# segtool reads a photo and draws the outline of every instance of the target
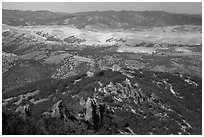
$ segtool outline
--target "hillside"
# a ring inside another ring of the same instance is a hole
[[[3,134],[22,135],[121,135],[202,135],[202,15],[177,14],[160,11],[100,11],[72,13],[68,13],[45,11],[29,11],[9,10],[3,9],[2,14],[2,107],[2,130]]]
[[[91,25],[100,27],[104,27],[116,29],[116,28],[120,29],[122,28],[124,29],[133,28],[162,26],[185,25],[201,25],[202,23],[202,15],[177,14],[160,11],[146,11],[142,12],[132,11],[116,11],[86,12],[67,14],[69,13],[58,13],[47,11],[29,11],[9,10],[3,9],[2,14],[2,22],[5,24],[17,26],[22,25],[49,25],[53,24],[58,25],[74,25],[79,28],[83,28],[86,26]]]
[[[121,68],[140,69],[163,72],[187,74],[200,77],[202,73],[202,45],[199,45],[202,39],[202,37],[199,26],[183,26],[182,29],[177,32],[181,27],[154,28],[154,30],[138,32],[98,31],[97,32],[84,29],[78,29],[74,27],[57,25],[53,26],[42,26],[16,27],[5,25],[3,25],[2,42],[3,58],[2,56],[3,76],[3,92],[9,89],[18,87],[28,83],[49,78],[63,78],[87,72],[88,71],[94,72],[100,70],[111,68],[116,65]],[[188,31],[182,32],[184,28],[189,30]],[[177,43],[178,40],[181,43]]]
[[[202,127],[202,123],[200,119],[202,116],[202,103],[201,79],[196,77],[191,77],[187,75],[180,76],[167,73],[160,73],[138,70],[130,70],[126,69],[119,72],[110,70],[101,71],[92,75],[88,75],[84,74],[60,80],[49,80],[32,83],[26,86],[3,93],[3,134],[147,134],[201,134]]]

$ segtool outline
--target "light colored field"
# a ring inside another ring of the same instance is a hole
[[[56,64],[60,63],[63,59],[68,57],[71,55],[67,53],[63,53],[65,54],[54,55],[45,60],[46,63],[52,63]]]
[[[117,51],[119,52],[123,52],[138,53],[143,53],[152,54],[156,52],[156,49],[155,48],[143,47],[134,47],[122,46],[120,47],[119,47]]]
[[[123,39],[127,40],[126,44],[132,45],[143,42],[164,43],[178,44],[199,45],[202,43],[202,33],[194,28],[198,27],[198,28],[202,26],[187,26],[186,29],[188,31],[180,31],[175,29],[179,27],[180,26],[159,27],[158,27],[151,29],[140,31],[130,31],[108,30],[86,29],[88,28],[82,29],[78,29],[72,26],[55,25],[49,26],[41,26],[43,25],[37,26],[16,27],[12,27],[4,25],[3,26],[3,31],[6,31],[10,27],[13,31],[24,32],[28,34],[36,36],[35,32],[38,31],[43,31],[43,33],[49,33],[49,34],[61,39],[74,35],[74,36],[82,39],[86,39],[86,42],[82,43],[83,44],[91,45],[94,44],[112,45],[118,43],[114,41],[110,42],[106,42],[106,40],[111,38],[118,39],[122,38]],[[43,41],[43,38],[38,38],[38,39]]]

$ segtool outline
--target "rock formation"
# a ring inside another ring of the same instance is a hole
[[[23,116],[30,116],[31,112],[30,106],[28,104],[24,106],[19,106],[16,110],[16,112],[21,114]]]
[[[70,119],[74,120],[73,119],[70,114],[68,110],[65,105],[64,105],[62,101],[58,101],[58,102],[54,104],[52,109],[51,112],[45,112],[44,111],[43,116],[50,117],[51,117],[58,118],[56,117],[63,119],[61,120],[66,120]]]
[[[88,97],[89,98],[85,101],[82,97],[80,100],[80,105],[85,108],[85,112],[84,119],[86,121],[91,125],[93,126],[95,130],[98,130],[98,128],[103,126],[103,120],[105,109],[105,104],[103,103],[97,103],[95,99]]]

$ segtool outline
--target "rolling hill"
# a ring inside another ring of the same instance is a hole
[[[162,11],[146,11],[142,12],[132,11],[103,11],[99,12],[99,11],[88,12],[72,13],[73,14],[66,13],[58,13],[47,11],[29,11],[9,10],[3,9],[2,14],[2,22],[5,24],[17,26],[22,25],[51,25],[49,24],[65,25],[69,24],[70,25],[74,25],[80,28],[84,28],[85,26],[90,25],[118,29],[123,28],[123,29],[143,27],[163,26],[182,25],[201,25],[202,23],[202,16],[200,15],[178,14],[170,13]]]
[[[165,135],[198,135],[202,133],[202,15],[178,14],[170,13],[162,11],[100,11],[72,13],[66,13],[46,11],[29,11],[9,10],[3,9],[2,14],[2,114],[2,130],[3,134],[9,134],[56,135],[63,134],[73,135],[77,134],[112,135]]]

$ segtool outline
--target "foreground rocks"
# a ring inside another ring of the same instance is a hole
[[[14,92],[9,92],[3,93],[3,103],[4,101],[3,111],[4,121],[3,126],[4,131],[9,131],[13,133],[22,134],[32,133],[39,134],[123,134],[127,135],[132,134],[200,134],[201,129],[202,107],[200,103],[202,100],[201,80],[189,76],[181,75],[175,75],[164,73],[147,72],[140,70],[122,70],[126,72],[119,72],[109,70],[96,73],[91,77],[87,77],[87,74],[76,76],[71,79],[66,79],[55,82],[53,81],[49,84],[44,83],[43,88],[29,90],[28,88],[23,88]],[[27,132],[21,132],[21,130],[14,128],[16,127],[15,123],[21,124],[21,127],[27,126],[31,128],[22,128]],[[34,92],[33,91],[39,91],[31,96],[22,98],[18,98],[18,96],[25,96]],[[43,100],[33,105],[31,101],[36,101],[38,100]],[[36,129],[31,132],[26,129]]]
[[[89,97],[88,98],[87,100],[86,100],[82,98],[80,98],[80,105],[84,108],[85,108],[84,120],[88,122],[90,124],[94,126],[95,130],[99,129],[98,128],[103,126],[103,120],[104,114],[106,107],[105,109],[105,104],[101,103],[97,103],[96,100],[97,99],[93,99]]]

